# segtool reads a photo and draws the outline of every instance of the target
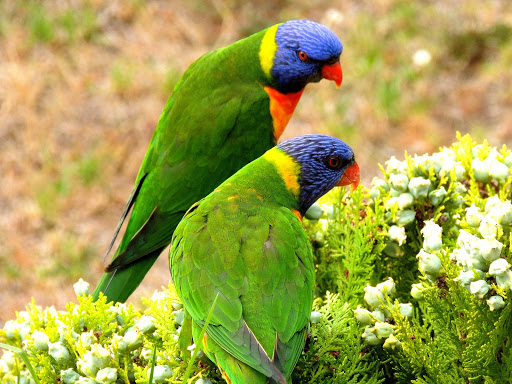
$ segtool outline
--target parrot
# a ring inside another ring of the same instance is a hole
[[[268,28],[225,47],[206,53],[192,64],[177,83],[163,110],[136,178],[135,184],[129,197],[105,256],[109,255],[123,224],[127,220],[126,228],[112,259],[93,294],[95,301],[102,292],[109,301],[125,302],[140,283],[157,258],[170,243],[173,231],[188,208],[241,168],[274,146],[285,128],[307,84],[325,79],[332,80],[338,87],[342,81],[340,58],[343,47],[339,39],[329,28],[310,20],[292,20]]]
[[[360,179],[360,173],[351,148],[341,140],[329,136],[310,134],[296,137],[277,145],[230,177],[203,199],[191,206],[177,227],[172,237],[169,258],[172,280],[186,312],[192,319],[192,332],[194,341],[217,366],[228,384],[287,383],[305,344],[314,295],[315,275],[312,247],[302,226],[302,218],[309,207],[320,197],[336,186],[351,185],[356,188]],[[209,324],[205,321],[212,310]],[[201,338],[203,326],[206,330]]]

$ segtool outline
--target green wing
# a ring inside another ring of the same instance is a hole
[[[253,36],[223,49],[206,54],[193,64],[179,81],[162,114],[139,172],[134,188],[114,236],[113,243],[125,218],[128,222],[125,232],[111,263],[93,295],[96,299],[101,291],[112,301],[125,301],[140,283],[163,249],[170,243],[174,229],[188,208],[209,193],[223,181],[249,162],[261,155],[275,144],[268,96],[262,87],[263,82],[257,80],[264,77],[259,67],[258,48],[261,37]]]
[[[250,190],[240,194],[213,193],[186,215],[176,230],[171,248],[170,261],[173,280],[186,308],[198,326],[203,325],[215,297],[219,293],[212,320],[207,329],[207,335],[232,356],[268,377],[275,377],[276,366],[284,377],[289,377],[303,348],[313,299],[314,281],[314,270],[311,248],[300,222],[290,209],[266,203],[255,192]]]

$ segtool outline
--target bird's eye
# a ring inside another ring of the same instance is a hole
[[[302,61],[306,61],[308,59],[308,55],[303,51],[298,51],[297,54],[300,60]]]
[[[339,156],[334,155],[327,157],[324,161],[324,163],[328,168],[336,170],[341,168],[342,164],[342,162]]]

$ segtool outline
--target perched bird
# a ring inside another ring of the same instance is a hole
[[[105,274],[93,293],[95,300],[102,291],[110,301],[124,302],[138,286],[159,255],[170,242],[173,231],[188,208],[209,193],[224,180],[274,146],[287,124],[306,85],[324,78],[332,80],[339,86],[343,80],[339,58],[342,51],[342,44],[333,32],[321,24],[307,20],[297,20],[276,25],[228,46],[206,54],[193,63],[178,82],[163,111],[138,174],[136,181],[106,255],[108,255],[124,221],[128,218],[128,223],[121,241]]]
[[[170,266],[173,282],[188,314],[192,319],[194,341],[219,368],[228,383],[286,383],[304,346],[313,300],[315,277],[312,249],[302,225],[302,217],[311,204],[335,186],[350,185],[356,187],[359,181],[359,170],[352,149],[342,141],[325,135],[304,135],[283,142],[240,170],[203,199],[191,207],[175,230],[170,249]],[[199,335],[216,297],[213,313],[202,340]]]

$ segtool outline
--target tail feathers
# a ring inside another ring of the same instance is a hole
[[[269,378],[253,368],[230,355],[226,351],[222,350],[214,355],[214,359],[222,374],[227,383],[236,384],[287,384],[286,378],[280,374]]]
[[[115,271],[115,273],[105,273],[92,295],[94,300],[97,300],[101,292],[107,297],[107,301],[121,302],[125,302],[128,298],[135,290],[137,288],[164,248],[161,248],[147,255],[143,258],[132,264],[126,268]]]
[[[216,342],[206,333],[203,338],[202,342],[203,350],[208,357],[215,363],[221,372],[223,377],[228,384],[265,384],[269,383],[282,384],[287,384],[286,378],[274,367],[272,374],[270,378],[264,374],[239,360],[229,353]],[[194,330],[194,339],[197,345],[197,340],[199,329],[194,323],[193,332]]]

